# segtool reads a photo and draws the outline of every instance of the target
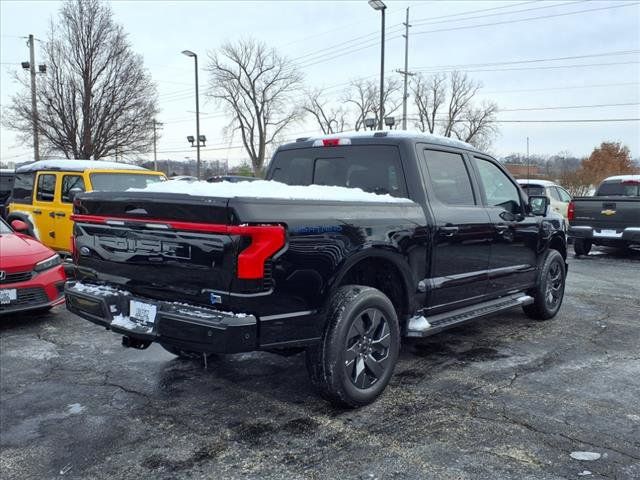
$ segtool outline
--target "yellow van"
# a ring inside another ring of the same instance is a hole
[[[9,223],[16,219],[24,221],[28,227],[28,231],[24,232],[38,239],[42,243],[64,255],[68,255],[71,250],[71,240],[73,224],[70,218],[73,208],[73,196],[85,191],[124,191],[130,188],[143,188],[152,183],[166,180],[164,173],[151,171],[137,166],[113,162],[85,160],[43,160],[18,167],[15,172],[15,178],[9,205],[7,211],[7,219]]]

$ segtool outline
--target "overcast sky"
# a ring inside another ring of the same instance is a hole
[[[482,97],[499,103],[500,134],[491,150],[496,156],[526,151],[526,136],[530,137],[531,154],[553,154],[565,150],[582,157],[603,141],[620,141],[629,146],[634,157],[640,156],[640,20],[640,5],[633,1],[387,1],[386,75],[391,75],[404,64],[404,39],[399,35],[406,7],[410,7],[410,35],[409,70],[427,73],[458,66],[483,84]],[[226,123],[219,106],[205,99],[207,53],[226,41],[251,36],[273,46],[301,66],[307,85],[324,88],[337,98],[350,80],[360,77],[378,79],[380,15],[364,1],[260,1],[256,2],[188,1],[144,1],[122,0],[111,2],[116,21],[125,27],[134,50],[143,55],[144,63],[158,87],[161,113],[158,119],[165,124],[158,147],[158,158],[196,158],[185,137],[195,134],[193,61],[179,53],[188,48],[200,56],[201,130],[209,139],[201,158],[228,159],[233,165],[243,156],[239,138],[224,138],[222,130]],[[0,5],[1,29],[1,103],[4,108],[17,87],[8,72],[19,68],[19,62],[29,59],[25,36],[31,33],[44,41],[49,20],[60,9],[60,1],[15,1],[1,0]],[[31,145],[17,142],[14,133],[1,128],[1,160],[21,162],[32,158]],[[309,121],[288,131],[286,138],[313,134],[315,126]],[[609,120],[602,122],[557,122],[561,120]],[[637,121],[614,122],[610,119],[633,119]],[[42,58],[36,49],[36,63]]]

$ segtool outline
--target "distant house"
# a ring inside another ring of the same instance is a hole
[[[532,164],[529,165],[521,163],[503,163],[504,167],[516,178],[535,178],[545,176],[540,171],[539,166]]]

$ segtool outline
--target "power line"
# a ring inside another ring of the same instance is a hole
[[[519,93],[543,91],[560,90],[574,89],[593,88],[598,88],[616,86],[626,86],[639,85],[640,82],[622,82],[620,83],[606,83],[602,84],[580,85],[572,85],[557,87],[540,88],[532,89],[525,89],[503,90],[491,90],[480,92],[478,92],[484,94],[493,93]]]
[[[416,35],[441,32],[454,31],[458,30],[480,28],[484,27],[518,23],[543,19],[561,17],[591,12],[615,9],[638,5],[640,2],[636,2],[632,3],[628,3],[611,6],[594,8],[562,13],[531,17],[489,23],[454,27],[432,30],[420,31],[413,33]]]
[[[619,103],[605,104],[583,105],[560,106],[546,107],[529,107],[521,108],[503,109],[499,109],[500,112],[525,111],[549,110],[572,109],[595,108],[614,107],[625,106],[629,106],[640,105],[640,102],[631,102],[627,103]]]

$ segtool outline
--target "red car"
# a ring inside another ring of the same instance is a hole
[[[50,249],[31,237],[18,232],[27,230],[27,225],[19,220],[14,220],[11,227],[0,218],[0,315],[29,310],[47,310],[56,305],[64,303],[64,285],[66,278],[60,256]]]

